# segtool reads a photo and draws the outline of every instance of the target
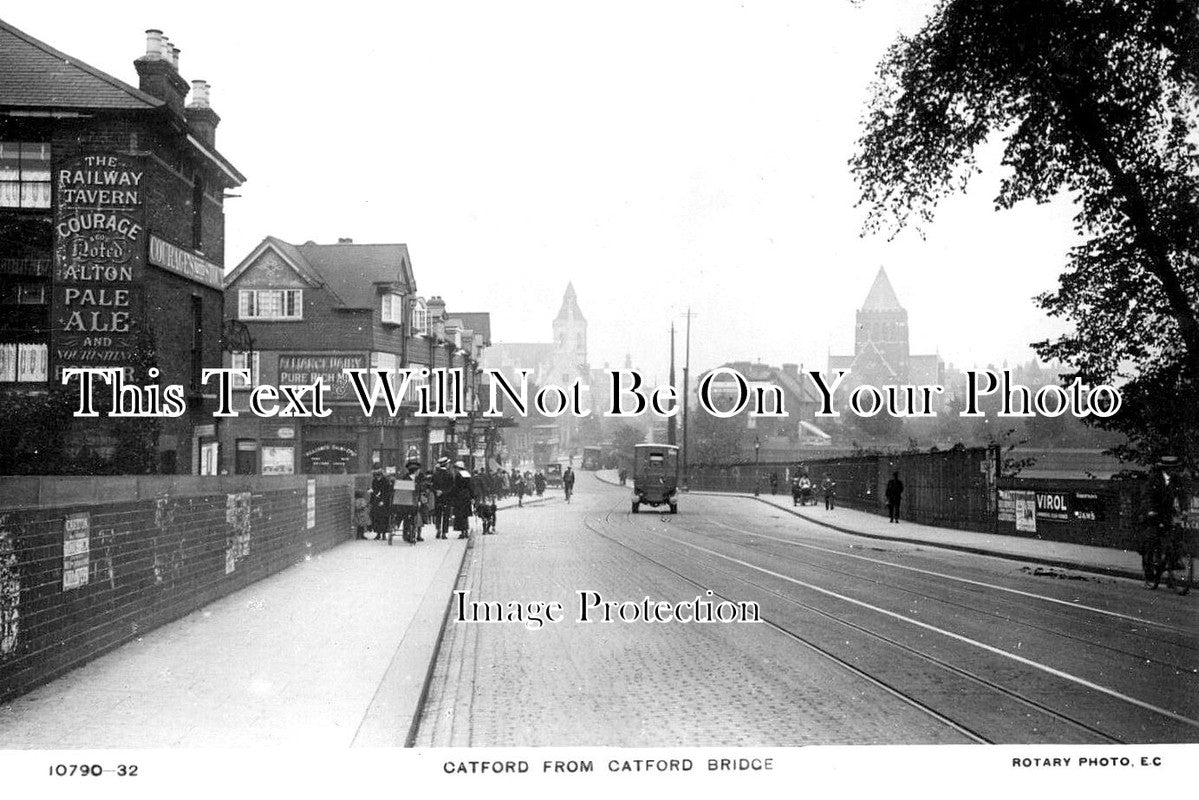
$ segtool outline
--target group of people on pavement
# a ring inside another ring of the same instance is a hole
[[[471,514],[480,518],[484,535],[496,533],[497,500],[514,495],[522,507],[525,495],[543,496],[547,486],[546,478],[541,472],[490,470],[472,473],[461,460],[451,463],[448,457],[441,457],[432,471],[426,470],[412,452],[400,473],[377,462],[373,464],[369,497],[361,492],[355,492],[355,522],[358,538],[388,540],[393,532],[400,531],[414,543],[424,541],[423,528],[428,524],[434,525],[436,539],[446,539],[451,529],[458,533],[458,538],[467,538]],[[574,471],[568,466],[562,477],[568,502],[575,482]]]
[[[461,538],[468,537],[470,516],[476,515],[483,521],[484,533],[495,533],[495,503],[494,482],[487,471],[474,475],[461,460],[451,463],[448,457],[441,457],[432,470],[426,470],[418,459],[410,455],[402,471],[386,469],[380,461],[373,464],[369,498],[356,498],[359,514],[357,524],[359,537],[387,540],[391,534],[398,530],[413,543],[424,541],[423,528],[432,523],[436,539],[447,539],[451,528]]]
[[[824,473],[818,487],[814,486],[806,468],[800,466],[791,482],[793,506],[815,504],[814,495],[817,488],[823,498],[826,511],[835,510],[837,484],[828,472]],[[897,470],[886,485],[885,494],[890,523],[898,523],[904,485]],[[777,474],[771,473],[770,480],[773,495],[777,484]]]

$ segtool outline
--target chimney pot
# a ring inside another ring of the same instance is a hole
[[[192,80],[192,100],[188,107],[191,108],[210,108],[210,85],[204,80]]]
[[[146,56],[159,57],[163,43],[163,35],[161,30],[155,29],[146,29]]]
[[[180,48],[172,46],[172,54],[171,61],[173,66],[178,70],[179,64],[179,55],[181,51]]]

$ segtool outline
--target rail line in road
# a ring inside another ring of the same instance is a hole
[[[657,538],[704,553],[708,557],[794,584],[836,600],[951,639],[1068,682],[1191,728],[1199,727],[1198,721],[1070,673],[968,637],[863,601],[662,533],[655,532]],[[1084,721],[1058,711],[1021,692],[1011,689],[972,671],[950,663],[930,653],[914,648],[880,632],[870,630],[840,615],[831,613],[730,570],[706,563],[705,568],[765,592],[786,603],[845,627],[876,642],[880,642],[978,687],[982,687],[1084,734],[1086,738],[1101,742],[1115,743],[1125,741]],[[831,659],[917,708],[961,732],[973,742],[990,742],[991,738],[973,726],[966,725],[902,689],[846,661],[827,648],[773,620],[764,620],[774,629]],[[601,528],[616,528],[613,519],[622,503],[595,519],[598,525],[585,521],[589,530],[630,551],[694,585],[709,588],[661,560],[641,551]],[[870,559],[884,566],[898,566],[881,560]],[[627,524],[631,517],[625,512],[622,517]],[[1139,622],[1154,622],[1130,617]]]
[[[1004,592],[1024,598],[1050,603],[1074,610],[1118,619],[1184,636],[1192,632],[1178,626],[1108,610],[990,583],[841,551],[743,529],[712,519],[711,523],[729,530],[759,539],[862,561],[882,566],[961,583],[974,588]],[[1151,655],[1133,652],[1042,625],[1026,620],[1019,620],[1020,625],[1111,652],[1184,673],[1196,673],[1195,667]],[[1005,621],[1012,621],[1002,615],[951,601],[947,599],[876,579],[871,579],[878,585],[934,600],[945,605],[992,616]],[[811,561],[788,557],[788,562],[843,575],[861,581],[861,576]],[[1147,632],[1133,631],[1126,634],[1159,645],[1162,639]],[[1195,653],[1198,648],[1184,643],[1173,643],[1179,649]],[[717,538],[691,527],[689,531],[710,538]]]

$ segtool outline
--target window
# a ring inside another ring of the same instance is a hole
[[[195,250],[203,253],[203,210],[204,188],[203,176],[198,172],[194,175],[193,184],[192,209],[192,243]]]
[[[291,289],[289,290],[239,290],[239,310],[238,315],[240,319],[283,320],[298,320],[303,318],[303,290]]]
[[[375,352],[371,354],[371,370],[380,369],[385,370],[388,376],[388,383],[394,391],[397,387],[397,377],[395,372],[398,367],[399,361],[397,354],[381,352]],[[373,377],[372,379],[372,391],[374,391]]]
[[[15,305],[46,305],[47,285],[42,283],[15,283],[4,287],[0,296],[0,303]]]
[[[428,313],[424,302],[418,299],[415,304],[412,311],[412,333],[415,335],[426,335],[429,333],[428,326]]]
[[[402,324],[402,303],[403,299],[402,295],[391,293],[382,295],[382,322],[394,324]]]
[[[191,312],[193,328],[191,354],[191,388],[198,391],[201,386],[201,380],[203,364],[203,306],[201,297],[192,295],[191,300]]]
[[[429,375],[422,375],[417,372],[413,372],[408,386],[408,390],[402,400],[402,402],[416,404],[419,402],[419,392],[428,388],[429,384]],[[412,369],[419,369],[421,365],[412,365]]]
[[[43,143],[0,142],[0,207],[19,208],[50,208],[51,202],[50,145]]]
[[[239,351],[231,353],[231,367],[237,369],[248,369],[252,375],[249,384],[239,377],[234,376],[232,386],[236,389],[248,389],[258,386],[260,381],[259,362],[259,352]]]
[[[46,344],[2,343],[0,347],[0,382],[44,382],[48,380],[48,348]]]

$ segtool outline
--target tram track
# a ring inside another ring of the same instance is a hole
[[[881,645],[892,648],[971,685],[991,692],[1081,734],[1085,740],[1102,743],[1123,743],[1124,739],[1055,709],[1024,693],[1008,687],[970,670],[859,624],[850,619],[818,607],[731,570],[721,568],[713,563],[705,563],[703,568],[761,591],[790,606],[818,616]],[[773,629],[837,664],[918,710],[957,731],[971,742],[991,743],[993,738],[976,725],[965,724],[953,714],[939,709],[900,687],[849,662],[826,647],[774,620],[763,618],[764,622]],[[584,521],[588,529],[687,582],[702,589],[710,588],[661,560],[641,551],[614,535],[617,525],[613,517],[619,515],[624,523],[630,522],[630,514],[620,511],[622,504],[617,504],[601,515]],[[1048,667],[985,645],[979,646],[1061,678],[1065,678],[1119,700],[1130,702],[1144,710],[1162,714],[1185,725],[1199,727],[1198,722]],[[721,553],[699,547],[712,558],[724,560],[788,580],[795,580]],[[809,587],[845,601],[861,602],[814,586]],[[656,534],[656,540],[692,546],[663,534]],[[907,620],[943,633],[948,633],[912,620]],[[808,564],[813,567],[828,569],[827,565]],[[710,539],[711,534],[692,531]],[[799,559],[787,559],[792,562],[807,563]],[[981,644],[959,636],[968,643]],[[905,591],[904,587],[891,587]]]
[[[1028,629],[1053,635],[1120,656],[1132,658],[1183,674],[1196,674],[1196,666],[1161,658],[1150,652],[1136,652],[1072,633],[1068,630],[1038,624],[1028,620],[1015,618],[887,581],[771,550],[771,555],[793,564],[844,576],[855,581],[868,581],[880,587],[936,602],[945,606],[991,617],[1001,622],[1018,624]],[[1001,591],[1010,591],[1004,587],[904,565],[816,546],[745,530],[712,519],[713,524],[744,535],[773,542],[790,548],[808,548],[835,556],[864,561],[883,567],[910,571],[971,585],[980,591],[992,588]],[[1103,615],[1119,621],[1181,636],[1189,634],[1187,630],[1169,624],[1072,603],[1028,592],[1016,591],[1017,595],[1039,602],[1051,603],[1076,612]],[[1155,646],[1162,645],[1161,639],[1144,630],[1124,630],[1125,635]],[[689,532],[727,545],[726,539],[697,528],[686,528]],[[1194,654],[1199,648],[1184,641],[1171,641],[1171,647]]]

